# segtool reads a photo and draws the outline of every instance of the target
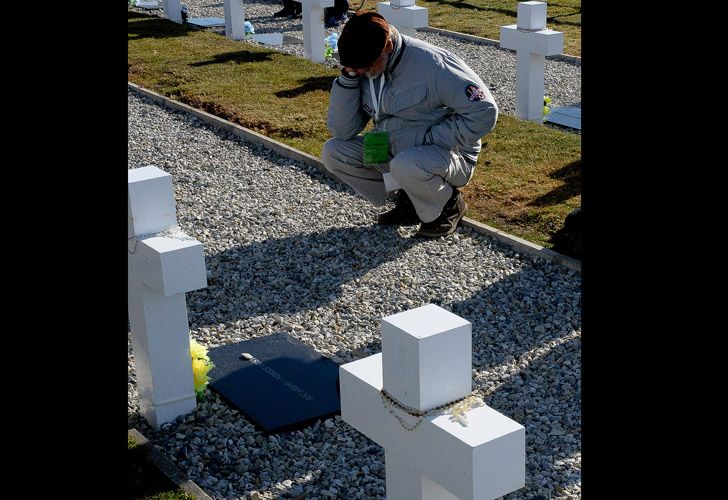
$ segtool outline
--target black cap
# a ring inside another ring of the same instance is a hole
[[[373,11],[358,12],[348,20],[343,29],[337,43],[341,66],[357,69],[368,68],[378,59],[384,49],[389,33],[389,25],[383,16]]]

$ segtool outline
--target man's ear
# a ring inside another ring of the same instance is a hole
[[[393,43],[390,37],[388,37],[386,41],[385,46],[383,51],[389,54],[390,53],[393,51]]]

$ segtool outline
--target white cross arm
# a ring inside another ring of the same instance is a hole
[[[148,236],[140,239],[137,246],[138,259],[135,259],[135,269],[130,269],[130,273],[137,273],[140,280],[165,297],[206,287],[207,283],[203,245],[198,241],[187,237],[182,239],[171,236]],[[180,232],[180,236],[186,236]]]
[[[563,52],[563,33],[549,29],[530,32],[519,31],[516,24],[510,25],[502,26],[500,32],[500,48],[515,50],[519,52],[524,51],[534,54],[547,56],[559,54]]]
[[[414,5],[402,6],[398,6],[393,2],[379,2],[377,5],[377,12],[382,15],[386,19],[388,23],[392,24],[399,29],[402,28],[406,30],[410,29],[419,28],[428,26],[428,9],[424,7]]]
[[[525,427],[484,405],[466,412],[468,423],[467,427],[451,420],[449,415],[435,415],[428,417],[413,432],[405,431],[383,405],[380,392],[383,385],[381,353],[343,365],[339,367],[342,419],[368,437],[409,462],[411,466],[462,500],[489,499],[500,497],[525,485]],[[414,423],[416,418],[403,413],[398,413],[407,423]]]

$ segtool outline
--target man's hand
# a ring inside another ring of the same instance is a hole
[[[354,68],[347,67],[343,67],[342,70],[342,74],[345,76],[352,78],[357,76],[357,74]]]

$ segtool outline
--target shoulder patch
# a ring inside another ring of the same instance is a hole
[[[465,89],[465,93],[470,101],[481,101],[485,100],[485,95],[482,89],[474,84],[468,84]]]

